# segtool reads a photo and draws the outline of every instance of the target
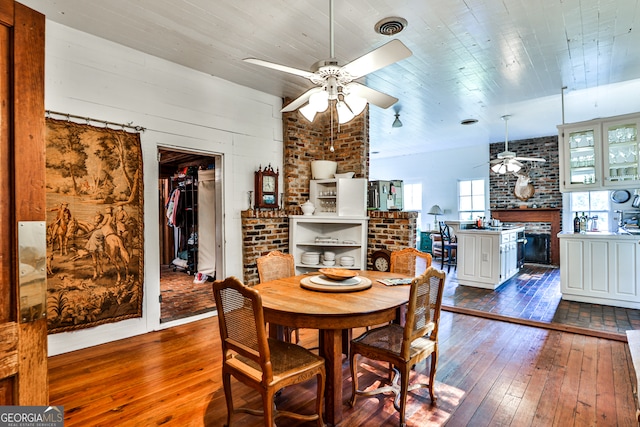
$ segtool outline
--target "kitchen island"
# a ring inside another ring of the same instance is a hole
[[[560,243],[560,272],[562,299],[568,300],[636,309],[640,309],[640,235],[614,233],[608,232],[592,232],[582,233],[560,232],[558,236]]]
[[[458,260],[457,265],[458,269],[457,274],[459,284],[489,289],[495,289],[519,271],[518,262],[517,234],[524,231],[524,227],[496,227],[494,228],[472,229],[461,229],[457,231],[458,245],[457,254]]]

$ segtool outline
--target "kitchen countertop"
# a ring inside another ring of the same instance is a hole
[[[496,234],[509,231],[520,231],[524,230],[525,226],[502,226],[500,227],[495,227],[475,228],[461,229],[457,231],[457,234],[465,233],[469,232],[474,233],[494,233]]]
[[[558,233],[558,238],[570,238],[583,239],[587,238],[600,239],[627,239],[631,240],[640,238],[640,234],[633,234],[620,232],[590,231],[583,233],[577,233],[565,231]]]

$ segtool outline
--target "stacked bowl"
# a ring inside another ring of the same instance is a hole
[[[355,262],[355,258],[351,256],[342,256],[340,259],[340,265],[346,267],[350,267],[354,266]]]
[[[335,253],[330,251],[325,251],[323,255],[324,260],[323,258],[322,264],[326,266],[331,266],[335,265]]]
[[[318,265],[320,262],[320,253],[318,252],[303,252],[302,256],[301,257],[301,261],[303,264],[312,265]]]

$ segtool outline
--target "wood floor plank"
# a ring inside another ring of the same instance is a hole
[[[541,347],[533,347],[528,351],[532,351],[536,356],[535,364],[529,380],[520,403],[512,420],[512,425],[519,426],[539,425],[538,420],[539,416],[538,409],[541,400],[544,400],[543,393],[550,371],[558,344],[562,334],[555,332],[551,332],[545,335],[544,341],[540,342]],[[528,370],[525,374],[527,376]]]
[[[637,422],[635,417],[629,417],[635,410],[635,405],[626,399],[621,399],[621,397],[633,394],[633,381],[635,381],[635,376],[629,375],[630,353],[627,346],[612,345],[612,361],[614,382],[615,386],[616,402],[616,418],[619,425],[637,426]]]
[[[588,426],[596,424],[596,402],[594,389],[596,388],[597,374],[597,339],[589,337],[585,339],[583,350],[583,357],[580,375],[579,384],[576,407],[575,426]]]
[[[635,414],[635,405],[630,383],[634,377],[626,344],[601,338],[578,338],[572,333],[545,330],[443,311],[440,333],[440,361],[435,388],[438,399],[432,406],[427,389],[409,394],[407,427],[478,425],[542,426],[559,425],[558,419],[569,420],[569,416],[562,415],[555,419],[555,414],[567,414],[575,407],[576,416],[573,425],[620,425],[629,425]],[[217,319],[212,318],[50,358],[50,404],[65,406],[65,426],[220,426],[226,421],[226,407],[221,382],[221,355]],[[351,390],[347,358],[343,360],[344,419],[339,427],[398,426],[398,416],[389,397],[359,398],[354,409],[347,405]],[[301,388],[288,386],[277,400],[278,407],[311,412],[316,388],[312,381]],[[253,391],[233,380],[234,403],[260,406],[260,397]],[[242,414],[235,419],[235,426],[263,426],[261,418]],[[301,344],[309,346],[317,344],[317,331],[302,329]],[[365,384],[372,383],[385,366],[371,363],[372,371],[363,371]],[[284,418],[277,423],[281,427],[299,427],[311,425]],[[414,375],[425,377],[428,373],[427,363],[419,363]],[[577,375],[579,382],[575,394],[575,379],[566,375]],[[571,399],[561,397],[565,390],[570,391]],[[583,354],[581,362],[577,361],[580,347]]]
[[[570,349],[566,364],[565,374],[560,389],[559,400],[554,420],[554,425],[566,426],[573,425],[575,421],[575,416],[579,389],[580,379],[584,354],[583,350],[585,337],[580,335],[574,335],[572,338]]]
[[[616,417],[615,402],[615,387],[613,371],[612,342],[605,340],[599,340],[597,369],[596,392],[596,411],[598,423],[602,423],[606,425],[614,425]],[[609,392],[604,391],[609,390]]]
[[[464,399],[464,405],[457,409],[452,418],[453,424],[468,425],[473,421],[472,425],[487,425],[493,415],[493,411],[489,414],[481,411],[481,406],[487,397],[491,400],[492,396],[488,395],[504,366],[504,361],[510,359],[514,353],[507,346],[512,340],[517,328],[509,327],[513,325],[505,325],[501,334],[494,333],[477,352],[476,356],[478,361],[477,368],[472,371],[459,383],[458,387],[468,391]]]
[[[569,334],[562,334],[553,358],[543,390],[542,396],[537,409],[536,423],[540,422],[540,425],[556,425],[554,421],[556,410],[558,406],[560,398],[560,390],[565,374],[573,335]]]
[[[509,375],[504,377],[509,383],[502,401],[496,411],[495,415],[491,421],[491,425],[509,425],[512,421],[518,409],[522,403],[526,388],[530,381],[534,373],[535,362],[537,357],[537,353],[536,349],[540,346],[541,339],[547,335],[546,331],[542,330],[531,330],[531,335],[523,336],[520,345],[514,354],[520,355],[519,363],[513,363],[509,369],[505,369],[504,373]]]

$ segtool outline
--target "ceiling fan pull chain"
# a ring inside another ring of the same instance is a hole
[[[332,154],[335,150],[334,148],[333,131],[333,125],[334,121],[333,116],[333,106],[330,106],[330,131],[331,135],[330,144],[331,142],[330,151]]]

